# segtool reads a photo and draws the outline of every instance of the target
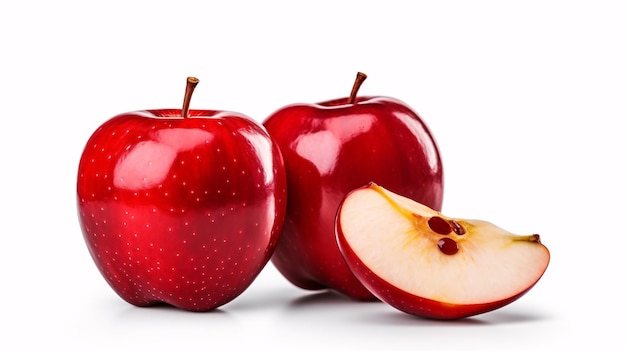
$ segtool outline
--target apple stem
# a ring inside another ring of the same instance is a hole
[[[181,114],[183,118],[187,118],[188,116],[191,97],[195,89],[195,88],[199,82],[199,78],[189,76],[187,79],[186,87],[183,104],[181,112]]]
[[[530,235],[519,235],[516,240],[521,241],[527,241],[532,242],[541,243],[540,235],[538,234],[532,234]]]
[[[356,97],[357,94],[360,87],[367,77],[366,73],[358,72],[350,95],[348,101],[349,105],[355,103]]]

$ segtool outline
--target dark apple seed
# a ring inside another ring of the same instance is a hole
[[[452,222],[451,220],[451,225],[453,229],[454,232],[458,235],[462,235],[466,233],[465,229],[457,222],[453,220]]]
[[[459,248],[458,243],[454,240],[450,238],[446,237],[441,239],[438,242],[438,246],[441,252],[447,255],[452,255],[458,252]]]
[[[451,229],[450,225],[446,220],[442,218],[437,216],[433,216],[428,220],[428,224],[430,228],[430,229],[439,234],[446,235],[450,233],[452,229]]]

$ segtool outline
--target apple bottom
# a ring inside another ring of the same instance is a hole
[[[227,208],[217,208],[201,214],[202,220],[198,220],[198,213],[190,210],[187,215],[160,216],[147,231],[145,222],[140,218],[155,218],[154,214],[164,210],[150,206],[110,205],[106,208],[96,203],[83,204],[81,215],[84,222],[85,237],[91,255],[105,280],[122,299],[133,305],[143,307],[161,304],[168,304],[188,311],[206,311],[214,309],[232,300],[239,295],[250,285],[266,264],[276,243],[272,231],[274,218],[261,208],[273,208],[265,205],[250,206],[232,211]],[[108,219],[95,222],[89,213],[101,213]],[[208,222],[203,218],[216,218]]]

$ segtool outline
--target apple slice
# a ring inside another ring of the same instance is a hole
[[[449,218],[424,205],[389,191],[373,183],[348,193],[339,207],[336,220],[336,237],[341,252],[350,269],[366,288],[379,299],[404,312],[423,317],[437,319],[458,319],[494,310],[515,301],[532,288],[545,272],[550,259],[549,251],[540,241],[539,234],[525,235],[512,234],[486,221]]]

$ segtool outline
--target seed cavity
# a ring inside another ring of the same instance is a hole
[[[433,216],[428,220],[428,224],[430,228],[430,229],[439,234],[445,235],[449,234],[452,230],[451,226],[450,225],[446,220],[442,218],[437,216]]]
[[[448,237],[444,237],[439,240],[437,244],[441,252],[447,255],[451,255],[455,254],[459,251],[459,247],[457,242],[454,240]]]

